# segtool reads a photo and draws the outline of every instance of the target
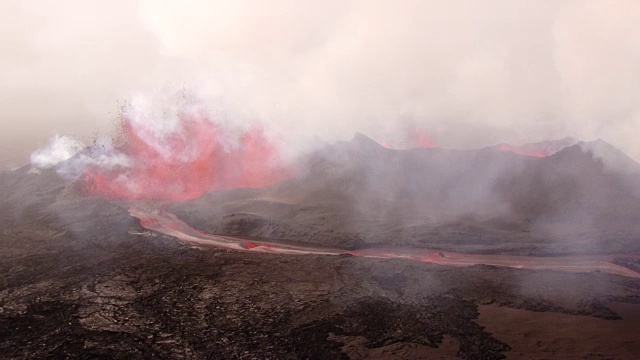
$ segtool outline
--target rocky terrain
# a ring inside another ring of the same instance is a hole
[[[454,352],[448,355],[469,359],[500,358],[509,354],[510,345],[478,324],[479,305],[490,304],[532,311],[533,318],[537,311],[590,316],[613,322],[625,321],[609,307],[611,303],[640,304],[640,282],[636,279],[604,274],[574,274],[549,271],[531,271],[480,266],[455,268],[397,260],[364,259],[349,257],[249,254],[189,248],[165,237],[148,233],[132,222],[125,236],[71,236],[53,233],[27,237],[23,232],[3,234],[3,238],[22,237],[12,248],[14,256],[3,254],[0,300],[0,357],[10,359],[47,358],[309,358],[314,359],[355,358],[366,349],[390,348],[388,354],[396,358],[409,346],[423,345],[418,354],[428,359],[446,337],[452,339]],[[639,350],[640,342],[624,344],[628,351]],[[363,339],[354,348],[354,339]]]
[[[0,175],[0,220],[2,224],[0,260],[0,359],[64,358],[271,359],[461,358],[466,359],[531,358],[633,358],[640,350],[640,338],[632,334],[640,312],[640,279],[598,272],[582,273],[504,268],[482,265],[461,268],[397,259],[378,259],[340,256],[258,254],[192,247],[142,227],[128,212],[129,202],[81,196],[76,185],[57,178],[55,169],[36,171],[28,167]],[[165,204],[193,226],[214,233],[360,247],[386,245],[437,247],[447,250],[545,254],[638,252],[638,236],[634,172],[610,172],[606,163],[581,147],[570,147],[547,158],[533,158],[490,150],[469,152],[423,149],[392,153],[380,147],[380,156],[364,158],[357,154],[374,145],[365,138],[357,138],[310,157],[308,171],[297,178],[262,189],[237,189],[213,193],[191,202]],[[636,258],[618,256],[615,263],[637,271]],[[445,196],[444,186],[452,195],[475,183],[490,184],[456,196]],[[499,193],[504,197],[484,212],[477,209]],[[429,168],[439,167],[439,176],[428,177]],[[589,221],[577,242],[574,234]],[[441,204],[440,211],[428,211],[433,204]],[[491,181],[491,174],[507,174]]]

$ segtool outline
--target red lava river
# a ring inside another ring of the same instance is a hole
[[[190,244],[245,252],[302,255],[345,255],[374,258],[397,258],[438,264],[443,265],[463,267],[482,264],[496,266],[531,269],[542,269],[573,272],[591,272],[598,271],[630,277],[640,278],[640,274],[625,267],[612,263],[613,259],[619,256],[629,257],[640,259],[640,255],[583,255],[548,257],[500,255],[468,254],[456,253],[420,248],[374,248],[360,249],[351,251],[343,249],[310,245],[295,245],[283,243],[250,240],[237,237],[215,235],[206,233],[193,228],[181,220],[175,215],[157,206],[146,203],[136,203],[129,210],[131,215],[139,219],[142,226],[147,229],[175,237],[181,241]]]

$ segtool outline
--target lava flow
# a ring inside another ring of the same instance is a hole
[[[206,246],[237,251],[281,254],[304,255],[340,255],[376,258],[394,258],[433,263],[443,265],[464,267],[481,264],[495,266],[516,268],[539,269],[573,272],[591,272],[598,271],[630,277],[640,278],[640,274],[625,267],[611,263],[617,255],[584,255],[549,257],[498,255],[466,254],[447,252],[429,249],[389,248],[372,248],[349,251],[345,249],[308,245],[296,245],[274,242],[259,241],[249,240],[237,237],[208,234],[193,228],[171,213],[147,203],[137,203],[132,206],[129,211],[132,216],[140,219],[141,225],[147,229],[175,237],[183,242],[198,246]],[[626,255],[626,257],[632,257],[640,259],[640,255]]]
[[[428,135],[426,131],[419,129],[413,129],[406,132],[403,139],[399,141],[384,141],[379,144],[388,149],[405,149],[424,148],[426,149],[434,147],[434,142],[432,138]]]
[[[288,178],[291,172],[282,162],[278,148],[268,139],[260,128],[254,128],[241,132],[226,128],[209,119],[203,112],[185,111],[177,114],[176,119],[168,131],[159,125],[167,126],[157,119],[147,119],[140,115],[132,112],[123,117],[120,144],[116,151],[128,161],[124,164],[106,166],[98,162],[87,169],[83,178],[84,183],[82,190],[89,195],[97,195],[109,199],[145,199],[178,201],[192,199],[214,190],[239,187],[261,187]]]

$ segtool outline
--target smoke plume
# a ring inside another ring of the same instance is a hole
[[[259,120],[273,136],[288,139],[286,152],[299,152],[321,141],[346,140],[359,130],[381,143],[400,144],[410,132],[424,131],[437,147],[472,148],[501,143],[518,144],[572,136],[584,140],[602,138],[640,160],[640,98],[640,68],[640,3],[634,0],[594,1],[455,0],[451,1],[331,1],[302,3],[294,0],[261,1],[118,1],[108,2],[68,0],[61,3],[33,0],[4,2],[0,17],[3,37],[0,94],[1,116],[7,123],[1,137],[6,161],[26,160],[27,153],[55,133],[72,134],[85,140],[97,130],[107,132],[122,102],[163,87],[191,87],[223,119],[243,128]]]
[[[85,147],[83,143],[67,136],[62,136],[56,135],[47,147],[35,151],[31,156],[31,163],[38,168],[49,168],[69,159],[75,155]]]

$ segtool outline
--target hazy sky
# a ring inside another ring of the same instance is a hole
[[[358,130],[382,142],[392,140],[412,128],[423,129],[439,146],[469,148],[502,142],[519,143],[572,136],[589,140],[600,136],[640,160],[640,1],[634,0],[540,0],[361,1],[239,0],[230,1],[90,0],[3,0],[0,5],[0,164],[13,166],[28,162],[28,154],[56,133],[88,138],[97,131],[108,132],[125,101],[141,94],[186,87],[201,95],[228,122],[266,122],[278,135],[298,139],[314,137],[329,141],[349,138]]]

